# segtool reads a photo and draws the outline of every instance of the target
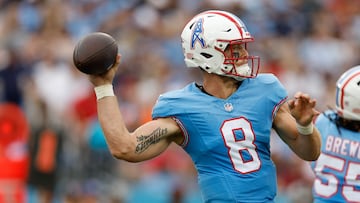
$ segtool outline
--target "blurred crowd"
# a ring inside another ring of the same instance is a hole
[[[57,202],[76,203],[142,203],[194,203],[201,202],[196,180],[196,172],[189,157],[177,146],[172,146],[158,158],[141,163],[131,163],[115,160],[109,153],[96,116],[96,101],[92,86],[84,75],[75,68],[72,62],[72,54],[75,43],[86,34],[97,31],[106,32],[117,40],[122,60],[114,85],[127,126],[132,130],[140,124],[151,119],[151,108],[160,93],[181,87],[188,83],[199,79],[199,71],[185,68],[179,35],[187,21],[198,12],[210,9],[228,10],[239,16],[255,38],[255,42],[249,45],[250,53],[261,57],[261,72],[271,72],[278,76],[288,90],[290,98],[297,91],[307,92],[318,101],[318,110],[322,111],[333,107],[335,83],[340,74],[352,66],[360,63],[360,0],[148,0],[0,0],[0,177],[0,203],[16,202],[43,203]],[[298,160],[274,133],[272,141],[273,158],[278,170],[278,190],[277,203],[304,203],[311,202],[312,173],[308,163]],[[5,104],[15,104],[22,112],[27,122],[18,125],[20,119],[8,119],[12,113]],[[29,129],[18,136],[12,136],[19,127]]]

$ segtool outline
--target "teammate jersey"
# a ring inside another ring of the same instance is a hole
[[[238,90],[225,100],[211,96],[203,92],[193,82],[180,90],[172,91],[160,96],[152,111],[153,119],[164,117],[172,117],[180,126],[184,134],[185,140],[182,146],[192,159],[198,174],[198,181],[204,202],[244,202],[248,203],[257,202],[272,202],[276,194],[276,171],[270,156],[270,137],[273,119],[279,106],[287,99],[287,93],[279,81],[273,74],[259,74],[257,78],[244,80]]]
[[[316,120],[316,125],[320,132],[322,141],[321,154],[317,161],[310,164],[316,176],[313,187],[314,202],[317,203],[341,203],[345,202],[350,203],[360,202],[360,133],[348,130],[339,126],[340,134],[335,123],[328,118],[335,119],[336,115],[334,111],[326,111],[324,116],[322,113]]]

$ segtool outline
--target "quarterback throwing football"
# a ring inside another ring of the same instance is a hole
[[[139,127],[133,132],[129,132],[122,117],[117,99],[114,95],[112,82],[120,61],[119,55],[116,63],[105,75],[91,75],[90,80],[94,85],[97,98],[98,117],[102,127],[110,150],[114,157],[131,162],[138,162],[154,158],[163,152],[171,143],[175,143],[183,148],[190,156],[193,161],[198,173],[198,181],[202,194],[204,202],[273,202],[276,195],[276,173],[274,164],[271,159],[270,148],[270,136],[273,128],[281,138],[298,156],[304,160],[312,161],[317,159],[320,153],[320,138],[318,130],[313,126],[312,121],[319,113],[315,108],[316,101],[306,94],[298,92],[293,99],[289,99],[285,88],[273,74],[259,74],[259,57],[249,55],[246,44],[254,42],[253,37],[239,18],[231,13],[217,10],[210,10],[201,13],[192,18],[185,26],[181,35],[182,46],[186,65],[190,68],[196,68],[203,73],[203,80],[201,84],[193,82],[181,89],[161,94],[153,108],[152,116],[153,120]]]

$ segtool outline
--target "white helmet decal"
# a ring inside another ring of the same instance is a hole
[[[192,37],[191,44],[191,49],[194,49],[195,43],[198,42],[199,42],[202,47],[204,48],[206,45],[205,41],[203,37],[203,23],[204,19],[202,18],[200,18],[195,24],[193,29],[193,33],[191,39]]]

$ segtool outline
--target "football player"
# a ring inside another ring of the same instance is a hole
[[[336,110],[327,110],[317,118],[315,123],[321,134],[322,144],[320,157],[316,162],[312,162],[312,168],[316,177],[313,186],[313,190],[314,202],[318,203],[327,202],[360,202],[360,112],[360,66],[355,66],[343,73],[336,83]]]
[[[320,139],[318,131],[313,125],[312,120],[320,113],[315,109],[316,101],[304,93],[298,92],[293,99],[289,99],[285,88],[273,74],[258,74],[259,68],[259,57],[249,55],[247,45],[253,42],[254,38],[247,29],[243,21],[231,13],[217,10],[210,10],[201,13],[192,18],[185,26],[181,35],[182,46],[187,67],[199,69],[203,75],[202,84],[193,82],[181,89],[168,92],[159,96],[152,113],[153,120],[139,127],[133,132],[129,132],[122,117],[117,99],[114,95],[112,82],[120,61],[120,54],[115,65],[104,75],[91,75],[90,79],[94,85],[97,98],[98,117],[102,127],[110,150],[114,157],[131,162],[138,162],[154,158],[163,152],[172,142],[180,146],[191,156],[198,173],[198,181],[204,202],[273,202],[276,195],[276,171],[270,155],[270,136],[273,128],[282,139],[300,158],[310,161],[316,160],[320,153]]]

